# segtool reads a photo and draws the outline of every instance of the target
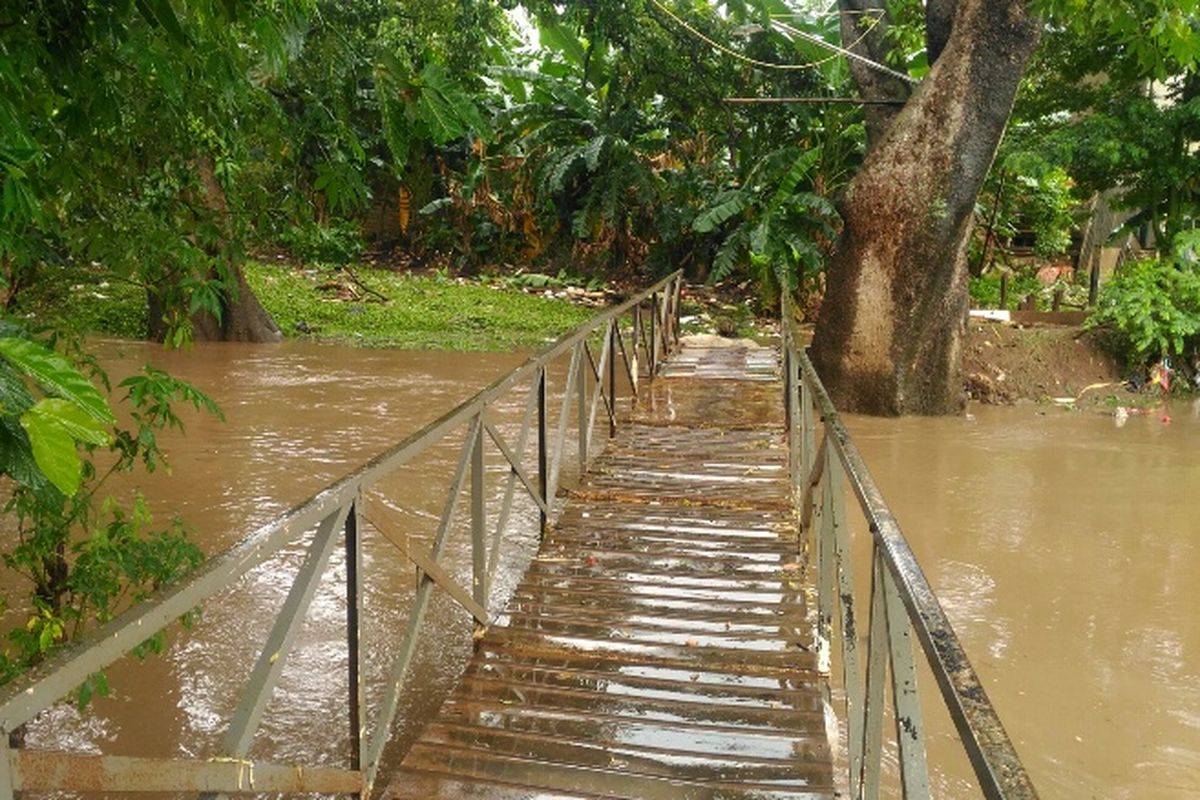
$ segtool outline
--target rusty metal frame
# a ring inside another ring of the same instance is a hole
[[[683,276],[677,271],[619,306],[597,314],[467,400],[276,519],[256,529],[234,547],[208,561],[186,581],[164,589],[0,689],[0,800],[11,798],[14,791],[140,792],[145,791],[190,792],[203,794],[276,793],[371,794],[432,593],[436,585],[483,626],[495,612],[489,606],[491,584],[518,484],[529,494],[539,512],[541,532],[553,521],[572,402],[576,400],[581,470],[586,469],[590,431],[602,401],[612,435],[619,420],[616,358],[621,357],[634,402],[640,377],[638,347],[648,354],[650,379],[678,340],[678,309]],[[307,540],[309,546],[246,685],[223,741],[224,755],[207,761],[84,755],[11,748],[8,734],[36,717],[83,682],[210,597],[226,589],[256,566]],[[350,748],[347,768],[253,763],[244,758],[339,537],[345,544]],[[368,731],[364,702],[363,655],[360,636],[366,575],[363,570],[362,533],[367,520],[417,567],[419,579],[402,636]],[[431,548],[413,547],[378,509],[367,515],[366,496],[378,490],[378,482],[463,428],[466,433]],[[468,494],[472,554],[470,587],[462,586],[440,561],[463,494]],[[512,448],[489,419],[493,405],[523,384],[529,386],[522,424]],[[502,500],[489,533],[487,448],[507,466]],[[570,355],[558,419],[550,417],[550,365]],[[535,476],[523,465],[535,423],[537,455]],[[630,317],[632,346],[627,349],[619,328],[623,317]],[[590,355],[589,337],[604,337],[598,364]],[[650,337],[644,335],[645,304],[652,308]]]
[[[853,799],[879,797],[886,677],[890,673],[902,789],[904,798],[928,798],[930,791],[913,643],[914,636],[935,678],[940,698],[950,715],[984,796],[994,800],[1030,800],[1038,796],[1020,759],[950,623],[806,353],[802,350],[785,294],[782,312],[788,435],[791,452],[797,520],[803,534],[811,535],[809,562],[815,562],[818,602],[816,629],[819,663],[828,671],[835,610],[839,619],[845,702],[842,715],[848,731],[848,782]],[[860,666],[853,577],[851,573],[849,533],[841,506],[847,493],[842,484],[847,484],[873,539],[865,679]],[[814,415],[820,419],[824,433],[817,448]]]

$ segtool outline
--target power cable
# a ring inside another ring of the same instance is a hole
[[[658,0],[651,0],[652,4],[669,17],[682,28],[717,51],[741,61],[761,68],[785,71],[791,71],[811,69],[832,61],[844,53],[836,52],[825,58],[803,64],[783,64],[763,61],[747,56],[712,39],[675,14]],[[874,17],[871,23],[850,46],[856,46],[878,25],[882,18],[882,14]],[[818,37],[813,36],[808,40],[839,52],[843,49],[822,40]],[[777,22],[771,24],[785,28],[791,27]],[[806,40],[812,35],[805,35]]]
[[[827,42],[821,38],[773,19],[771,24],[778,29],[822,47],[829,49],[849,59],[857,61],[865,65],[869,68],[881,72],[911,85],[917,85],[919,81],[906,74],[897,71],[877,62],[853,52],[846,48]],[[856,46],[878,22],[880,18],[877,17],[872,27],[849,46]],[[653,0],[656,4],[658,0]]]

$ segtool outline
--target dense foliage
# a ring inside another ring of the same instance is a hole
[[[1200,235],[1192,232],[1178,237],[1176,251],[1168,258],[1139,260],[1124,265],[1103,289],[1098,306],[1091,317],[1090,324],[1109,331],[1116,349],[1132,364],[1145,365],[1152,361],[1182,359],[1189,364],[1200,357],[1200,246]]]

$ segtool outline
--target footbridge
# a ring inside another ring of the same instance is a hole
[[[210,561],[184,583],[167,588],[0,691],[0,800],[17,792],[383,795],[392,798],[858,798],[931,796],[922,710],[945,707],[984,798],[1034,798],[1035,791],[941,607],[801,346],[786,309],[776,347],[679,343],[681,276],[675,274],[557,341],[465,402]],[[63,752],[21,746],[20,731],[94,674],[124,657],[152,634],[287,551],[300,554],[290,569],[290,588],[242,685],[228,688],[239,699],[217,738],[176,757]],[[339,719],[313,719],[311,727],[336,731],[330,751],[303,765],[262,754],[255,741],[320,584],[333,574],[342,586],[345,637],[332,669],[345,673]],[[422,647],[448,633],[429,609],[439,602],[473,623],[474,637],[462,677],[401,735],[396,720],[430,689],[413,676]],[[444,502],[427,535],[409,536],[389,513],[404,502],[394,476],[431,449],[460,440],[447,474]],[[405,609],[384,619],[370,602],[371,562],[399,559],[417,576]],[[497,583],[498,564],[523,558],[516,585]],[[921,661],[934,679],[917,681]]]

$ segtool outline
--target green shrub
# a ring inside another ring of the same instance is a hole
[[[365,248],[362,231],[358,224],[347,220],[335,220],[325,224],[310,222],[293,225],[286,229],[280,237],[280,242],[296,260],[306,263],[323,263],[346,264],[355,261],[363,252]]]
[[[1035,276],[1028,274],[1011,274],[1009,281],[1009,287],[1006,305],[1007,310],[1015,310],[1023,298],[1031,294],[1035,294],[1040,306],[1049,306],[1049,295],[1045,293],[1046,288]],[[969,291],[972,306],[978,308],[1000,308],[1000,272],[991,272],[982,276],[970,278]]]
[[[1163,357],[1179,357],[1194,354],[1200,344],[1200,264],[1185,256],[1182,246],[1178,255],[1170,260],[1151,259],[1124,265],[1115,277],[1103,287],[1096,310],[1089,319],[1089,326],[1105,328],[1110,334],[1113,348],[1132,364],[1144,364]]]

